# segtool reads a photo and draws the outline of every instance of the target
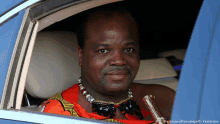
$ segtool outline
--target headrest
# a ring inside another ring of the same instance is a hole
[[[77,41],[76,34],[69,32],[39,32],[36,39],[35,45],[33,51],[32,57],[29,68],[27,76],[26,89],[27,92],[34,97],[43,98],[47,99],[48,98],[52,96],[57,92],[61,92],[76,83],[81,74],[81,71],[79,66],[78,66],[77,43]]]
[[[169,61],[164,58],[160,58],[156,59],[146,60],[141,60],[140,63],[139,70],[134,80],[140,80],[155,79],[171,77],[177,76],[177,74],[169,62]]]

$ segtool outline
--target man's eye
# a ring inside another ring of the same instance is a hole
[[[106,49],[101,49],[97,52],[102,53],[107,53],[109,51]]]
[[[125,51],[128,52],[133,52],[135,50],[132,48],[126,48]]]

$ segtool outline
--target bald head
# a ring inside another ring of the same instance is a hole
[[[115,9],[111,9],[99,10],[94,11],[87,16],[87,17],[80,28],[77,34],[78,42],[79,45],[83,50],[85,42],[89,37],[90,36],[98,36],[100,32],[107,30],[112,30],[112,29],[126,32],[127,31],[131,38],[136,37],[139,39],[138,27],[134,19],[129,12],[124,9],[120,9],[122,8],[114,10]]]

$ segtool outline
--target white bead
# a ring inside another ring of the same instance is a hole
[[[134,96],[132,95],[127,95],[132,98]]]
[[[78,83],[81,83],[81,78],[79,78],[78,81]]]
[[[90,94],[87,94],[86,97],[87,101],[90,96]]]
[[[91,103],[96,99],[93,98],[91,98],[90,103]]]
[[[88,100],[91,104],[92,102],[93,100],[94,102],[94,99],[91,95],[90,97],[89,95]]]
[[[90,102],[91,101],[91,97],[92,96],[88,97],[88,101]]]
[[[80,86],[80,90],[86,89],[82,86]]]
[[[87,91],[83,91],[83,95],[86,95]]]

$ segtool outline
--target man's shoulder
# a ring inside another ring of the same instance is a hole
[[[172,89],[166,86],[158,84],[144,84],[136,83],[132,83],[131,88],[132,89],[135,91],[144,92],[144,91],[149,92],[153,92],[151,91],[156,92],[161,92],[161,91],[173,93],[175,94],[175,91]]]
[[[175,91],[168,87],[162,85],[156,84],[145,84],[133,83],[131,86],[131,91],[133,92],[134,96],[138,96],[142,98],[147,95],[154,95],[158,100],[161,99],[165,100],[166,99],[170,99],[174,100],[175,95]]]

